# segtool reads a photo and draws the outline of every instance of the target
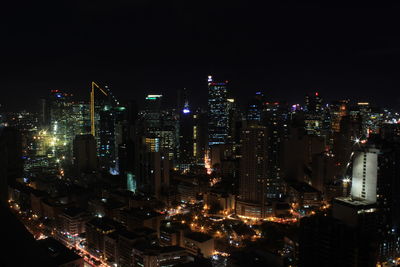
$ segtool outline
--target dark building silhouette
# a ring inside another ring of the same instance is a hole
[[[23,165],[22,156],[21,137],[19,131],[14,128],[4,127],[0,127],[0,197],[2,202],[6,203],[8,199],[8,185],[14,184],[17,178],[21,178],[22,176]]]
[[[87,172],[91,172],[97,170],[98,162],[96,151],[96,143],[95,138],[90,134],[85,135],[77,135],[74,140],[73,145],[74,164],[75,168],[78,173]]]
[[[347,266],[351,267],[362,266],[376,266],[377,260],[377,225],[378,217],[376,211],[375,204],[348,199],[339,199],[333,205],[333,214],[328,216],[319,215],[303,218],[300,223],[299,242],[299,267],[318,266]]]
[[[241,150],[242,157],[240,163],[239,194],[236,209],[237,214],[244,216],[262,218],[266,216],[264,207],[267,182],[267,153],[266,149],[267,137],[267,129],[262,126],[249,126],[242,131]]]

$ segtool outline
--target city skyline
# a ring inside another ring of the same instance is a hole
[[[0,85],[3,95],[0,99],[0,210],[2,221],[0,234],[6,242],[0,266],[155,267],[246,267],[250,266],[293,267],[395,267],[400,265],[400,61],[399,5],[327,7],[321,4],[280,3],[264,5],[240,2],[193,3],[177,0],[160,3],[145,0],[87,1],[10,2],[3,17],[5,29],[1,44],[3,70]]]

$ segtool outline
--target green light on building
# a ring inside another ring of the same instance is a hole
[[[137,187],[136,183],[136,179],[135,175],[131,172],[127,172],[127,190],[132,192],[135,193],[136,193]]]

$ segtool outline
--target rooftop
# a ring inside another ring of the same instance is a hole
[[[64,214],[70,217],[75,217],[85,212],[83,209],[75,207],[67,207],[69,208],[65,208],[63,211]]]
[[[200,242],[204,242],[209,240],[213,238],[212,236],[199,232],[188,232],[190,233],[186,233],[184,236],[195,241]]]
[[[299,192],[308,193],[318,193],[319,191],[313,187],[308,184],[304,182],[298,182],[290,184],[290,188],[291,187],[295,190]]]
[[[334,202],[336,202],[349,207],[366,208],[371,207],[375,205],[375,203],[361,199],[356,199],[349,197],[339,197],[334,199]]]
[[[50,238],[43,239],[38,241],[40,247],[46,251],[48,255],[52,258],[55,264],[55,266],[59,266],[76,260],[80,259],[81,257],[73,252],[63,245],[56,240],[50,237]]]
[[[107,232],[113,230],[114,230],[118,227],[116,227],[116,222],[111,219],[107,218],[108,217],[104,217],[102,218],[95,218],[86,223],[88,224],[86,225],[91,225],[103,231]]]
[[[131,209],[126,211],[130,217],[131,216],[132,216],[138,220],[143,220],[159,216],[163,215],[162,214],[153,210],[146,208],[133,208]]]

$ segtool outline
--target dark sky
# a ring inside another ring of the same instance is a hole
[[[400,28],[400,9],[396,7],[356,7],[338,8],[286,3],[279,6],[268,6],[236,1],[218,4],[205,1],[166,1],[162,3],[146,0],[132,0],[94,1],[72,0],[68,1],[10,1],[9,5],[2,8],[0,40],[2,73],[0,81],[1,96],[0,101],[10,109],[34,106],[36,98],[47,95],[50,89],[59,89],[73,92],[82,98],[88,98],[91,80],[109,84],[117,97],[122,100],[135,99],[140,101],[146,93],[163,93],[170,103],[176,100],[176,90],[186,86],[197,105],[205,104],[207,94],[206,76],[211,73],[216,79],[229,80],[231,94],[243,101],[257,90],[261,90],[272,98],[285,99],[291,102],[302,102],[305,93],[318,90],[323,97],[329,100],[341,98],[356,98],[394,107],[400,107]]]

